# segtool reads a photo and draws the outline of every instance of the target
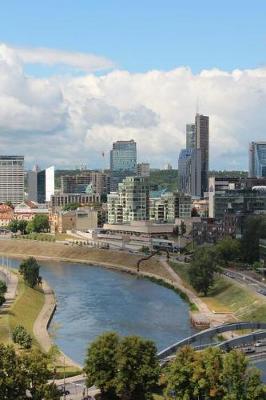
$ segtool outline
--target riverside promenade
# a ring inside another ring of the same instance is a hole
[[[0,266],[0,280],[2,280],[6,283],[7,287],[7,291],[5,295],[5,299],[6,299],[5,303],[1,306],[0,310],[2,310],[8,308],[14,301],[16,297],[18,282],[18,276],[8,268],[4,266]]]

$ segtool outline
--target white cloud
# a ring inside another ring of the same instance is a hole
[[[86,72],[91,72],[104,70],[109,69],[114,67],[114,63],[106,58],[102,57],[92,54],[83,53],[79,52],[72,52],[46,48],[19,48],[14,48],[14,49],[18,57],[23,63],[38,64],[43,64],[51,66],[53,65],[60,64],[70,66],[79,70]]]
[[[193,74],[189,68],[181,67],[168,72],[154,71],[138,74],[115,70],[101,76],[90,74],[78,77],[54,77],[39,79],[25,75],[23,68],[25,62],[34,59],[28,56],[23,59],[20,51],[3,45],[0,48],[0,120],[1,152],[24,153],[29,163],[37,162],[44,165],[53,162],[59,166],[73,166],[84,162],[91,168],[107,166],[108,156],[113,140],[134,138],[138,144],[139,160],[150,161],[153,166],[162,166],[169,161],[176,167],[179,152],[185,143],[185,123],[193,121],[196,110],[197,101],[199,101],[199,111],[210,116],[210,138],[211,168],[247,168],[248,141],[265,138],[266,114],[266,69],[240,70],[230,72],[218,70],[205,70],[198,74]],[[56,56],[49,58],[49,52],[37,56],[44,61],[47,55],[48,62],[58,62]],[[103,150],[107,154],[105,166],[101,155]]]

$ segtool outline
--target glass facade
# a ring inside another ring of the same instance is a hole
[[[252,177],[266,177],[266,142],[253,142],[250,144],[249,153],[249,176]]]
[[[24,199],[24,156],[0,156],[0,203],[10,202],[14,205],[20,204]]]
[[[137,154],[136,143],[133,139],[129,141],[118,141],[113,143],[113,147],[110,153],[110,159],[111,181],[111,191],[117,190],[118,185],[122,180],[128,176],[136,175],[137,171]]]

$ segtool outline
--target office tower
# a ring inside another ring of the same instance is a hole
[[[182,149],[179,156],[178,163],[178,187],[179,191],[187,194],[191,194],[194,197],[201,197],[201,153],[199,149],[193,149]]]
[[[86,193],[87,187],[90,185],[95,193],[99,193],[101,195],[110,192],[110,177],[106,174],[102,172],[94,171],[85,171],[80,174],[76,175],[67,175],[61,176],[61,193]]]
[[[196,138],[196,150],[200,150],[201,166],[201,197],[204,197],[204,192],[208,192],[208,183],[209,161],[209,117],[204,115],[196,114],[195,120]],[[197,161],[195,165],[198,165]]]
[[[0,158],[0,203],[10,202],[14,205],[20,204],[24,198],[24,156],[6,156],[2,155]]]
[[[30,200],[39,203],[44,203],[50,201],[51,196],[54,195],[54,166],[52,166],[41,171],[36,168],[28,172],[28,200]]]
[[[134,176],[137,172],[137,156],[136,143],[133,139],[128,141],[118,141],[113,143],[113,147],[110,153],[110,159],[111,181],[111,192],[117,189],[118,185],[125,177],[130,176]]]
[[[140,176],[145,177],[149,177],[150,175],[150,164],[148,163],[138,163],[137,166],[137,175]]]
[[[266,177],[266,141],[262,141],[258,142],[251,142],[249,146],[249,177],[255,177],[259,178]]]
[[[196,146],[196,128],[195,124],[187,124],[186,127],[186,149],[194,149]]]
[[[118,186],[118,192],[111,192],[108,196],[107,205],[108,203],[108,223],[127,223],[133,221],[144,221],[149,220],[149,186],[147,182],[146,178],[138,176],[126,177]]]

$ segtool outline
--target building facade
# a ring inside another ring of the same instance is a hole
[[[128,176],[132,176],[136,175],[137,171],[137,150],[136,143],[133,139],[128,141],[118,141],[113,143],[113,147],[110,153],[110,161],[111,181],[110,186],[111,184],[111,191],[117,190],[119,184],[122,180]]]
[[[260,142],[254,142],[250,143],[249,148],[249,177],[258,177],[256,178],[266,177],[266,141],[262,141]]]
[[[40,171],[38,168],[34,168],[34,170],[28,172],[28,200],[42,204],[50,201],[51,196],[54,195],[54,166],[50,167]]]
[[[86,190],[89,185],[91,186],[94,192],[100,194],[100,195],[110,193],[110,177],[106,174],[102,172],[94,171],[87,171],[77,175],[69,175],[61,176],[61,193],[86,193]]]
[[[195,124],[187,124],[186,127],[186,149],[192,149],[196,148],[196,128]]]
[[[52,195],[50,201],[50,207],[63,207],[69,204],[73,203],[77,203],[81,205],[86,205],[99,204],[101,203],[101,199],[99,194],[95,193],[84,194],[80,193],[65,193],[67,194],[62,193],[57,195]]]
[[[208,183],[209,161],[209,117],[204,115],[196,114],[195,120],[196,138],[196,149],[200,151],[200,155],[201,161],[200,159],[201,171],[201,197],[203,197],[204,193],[208,191]]]
[[[145,177],[149,177],[150,175],[150,164],[148,163],[138,163],[137,166],[137,175],[140,176]]]
[[[175,220],[178,218],[186,219],[191,217],[191,196],[183,193],[177,192],[166,192],[162,193],[158,192],[150,192],[149,211],[149,220],[162,223],[175,223]]]
[[[24,198],[24,156],[6,156],[2,155],[0,158],[0,203],[11,202],[14,206],[22,202]]]
[[[109,194],[107,199],[108,207],[108,224],[119,223],[127,223],[131,221],[144,221],[149,220],[149,186],[146,179],[142,177],[136,176],[134,177],[127,177],[119,184],[117,192]]]

